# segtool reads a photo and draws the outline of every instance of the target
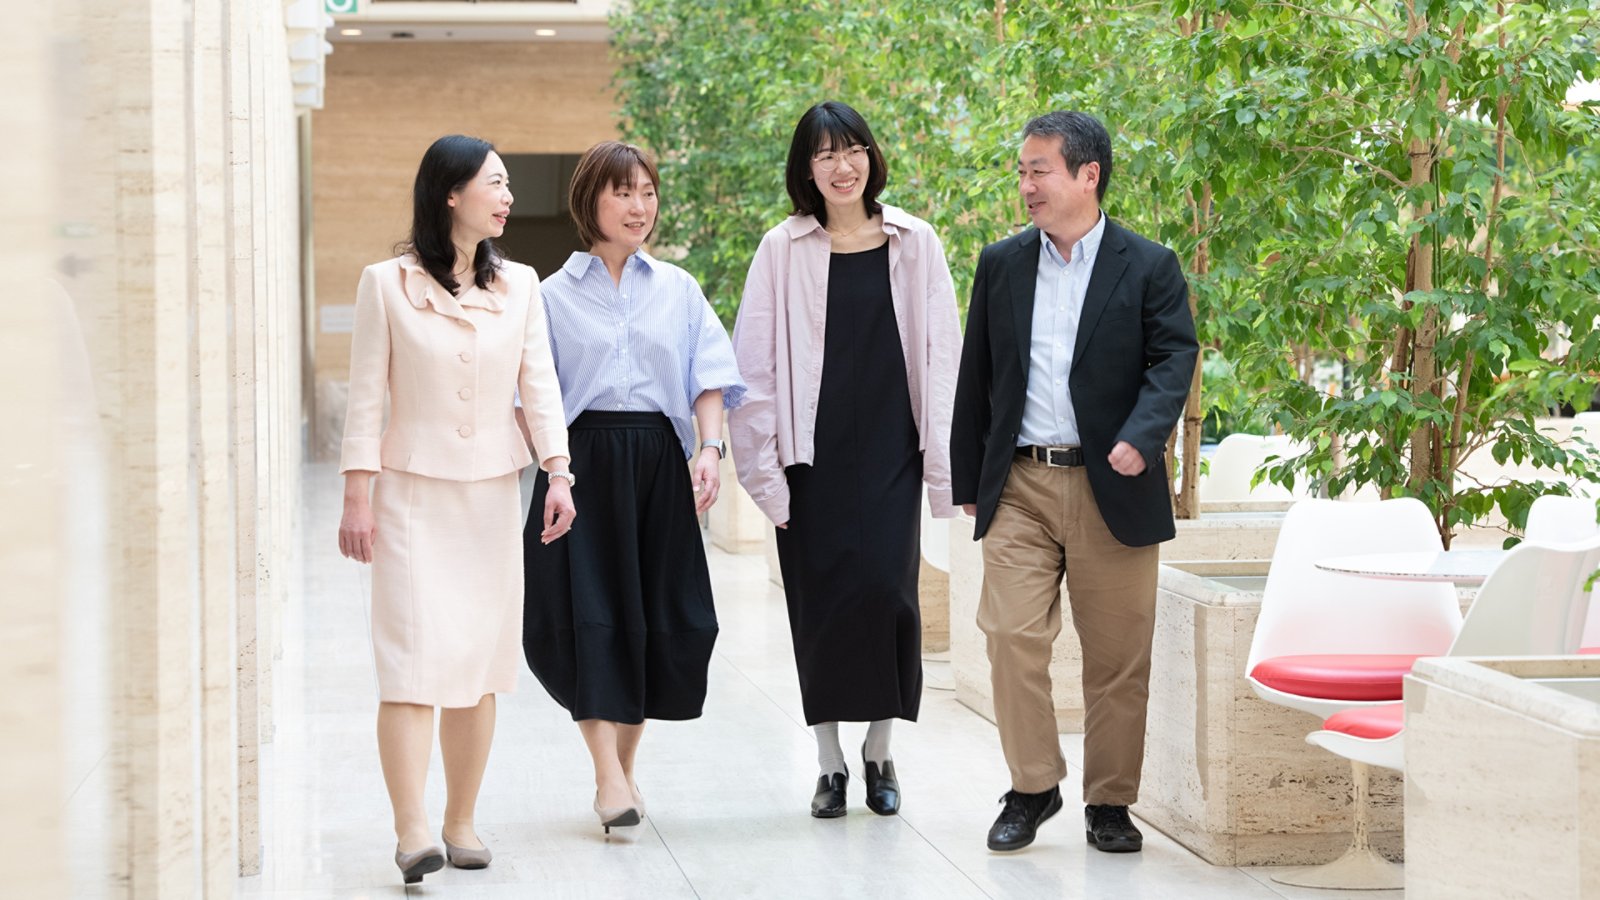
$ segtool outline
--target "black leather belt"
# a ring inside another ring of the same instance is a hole
[[[1017,455],[1026,457],[1053,467],[1080,467],[1084,465],[1084,459],[1081,447],[1047,447],[1030,445],[1017,447]]]

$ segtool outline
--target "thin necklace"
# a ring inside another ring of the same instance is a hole
[[[828,233],[838,238],[845,238],[859,230],[873,218],[869,215],[861,222],[847,231],[836,231],[830,228],[824,228]]]

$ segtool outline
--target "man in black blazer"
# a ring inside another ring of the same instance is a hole
[[[982,539],[985,568],[978,622],[987,636],[997,723],[1013,783],[987,841],[992,850],[1016,850],[1033,842],[1037,827],[1062,807],[1059,783],[1067,772],[1059,747],[1048,669],[1052,645],[1060,629],[1060,581],[1065,576],[1072,617],[1083,647],[1086,834],[1095,847],[1108,852],[1139,851],[1143,839],[1127,813],[1137,797],[1142,760],[1160,542],[1175,536],[1163,451],[1187,396],[1199,350],[1184,275],[1175,253],[1110,221],[1100,210],[1112,169],[1110,137],[1099,121],[1081,112],[1053,112],[1028,122],[1019,159],[1019,189],[1035,227],[983,249],[972,292],[952,422],[951,451],[953,499],[976,519],[975,538]]]

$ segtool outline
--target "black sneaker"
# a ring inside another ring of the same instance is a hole
[[[987,841],[988,849],[996,851],[1010,851],[1022,849],[1034,841],[1038,826],[1060,810],[1063,804],[1058,786],[1045,792],[1029,794],[1013,790],[1007,792],[1001,799],[1004,804],[1003,810],[989,831]]]
[[[1142,834],[1132,822],[1128,806],[1098,805],[1087,805],[1085,809],[1085,822],[1087,842],[1104,852],[1121,853],[1142,851]]]

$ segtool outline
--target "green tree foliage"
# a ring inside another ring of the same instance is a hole
[[[891,162],[889,200],[930,220],[943,236],[963,296],[978,249],[1024,221],[1011,176],[1019,126],[1047,108],[1080,108],[1102,117],[1114,135],[1116,159],[1106,210],[1133,228],[1173,247],[1187,265],[1206,358],[1232,381],[1192,400],[1184,421],[1192,442],[1180,455],[1194,472],[1202,421],[1209,415],[1272,422],[1313,449],[1269,476],[1278,481],[1310,478],[1334,495],[1361,484],[1422,498],[1436,512],[1443,537],[1495,509],[1519,524],[1533,496],[1597,474],[1597,459],[1538,433],[1533,420],[1564,401],[1584,406],[1600,372],[1600,116],[1595,105],[1564,102],[1571,84],[1595,77],[1600,28],[1589,0],[1326,0],[1161,0],[1128,4],[882,0],[784,4],[773,0],[638,0],[616,21],[624,132],[662,154],[667,205],[663,242],[688,249],[687,264],[728,317],[758,239],[787,212],[781,168],[791,125],[809,103],[832,97],[855,104],[872,122]],[[1471,454],[1544,465],[1556,478],[1486,488],[1459,474]],[[1338,374],[1331,392],[1318,387],[1313,370]],[[1179,511],[1194,515],[1198,504],[1180,494]]]

